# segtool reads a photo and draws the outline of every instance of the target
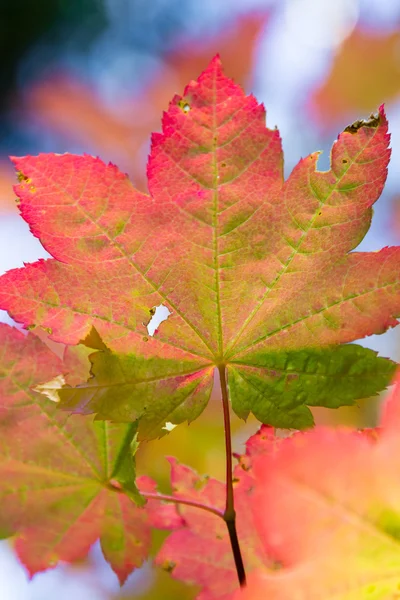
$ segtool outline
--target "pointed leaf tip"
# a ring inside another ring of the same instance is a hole
[[[222,67],[222,63],[220,54],[218,53],[216,53],[213,57],[210,62],[210,65],[217,65]]]
[[[214,71],[222,75],[223,75],[224,71],[223,64],[219,53],[218,53],[213,56],[205,70],[203,72],[200,76],[200,77],[206,73],[212,71]]]

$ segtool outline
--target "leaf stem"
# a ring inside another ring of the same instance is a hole
[[[233,479],[232,450],[231,436],[230,415],[229,400],[225,364],[218,367],[222,397],[224,421],[226,456],[226,505],[223,517],[226,523],[230,539],[232,551],[240,586],[245,588],[246,584],[246,576],[237,533],[236,524],[236,514],[234,506]]]
[[[147,499],[163,501],[178,504],[182,504],[202,509],[211,513],[223,519],[224,519],[224,512],[214,507],[207,505],[194,501],[187,499],[179,498],[174,496],[157,493],[148,492],[140,491],[141,495]]]

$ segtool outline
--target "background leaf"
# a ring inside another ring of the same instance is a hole
[[[326,600],[387,599],[396,597],[400,586],[399,501],[400,490],[398,480],[400,385],[397,377],[397,383],[386,405],[379,429],[362,433],[346,428],[331,429],[319,427],[305,435],[297,434],[291,438],[283,440],[274,453],[261,454],[254,460],[255,490],[250,501],[257,530],[263,540],[266,553],[274,555],[282,566],[274,575],[265,568],[250,578],[249,589],[236,597],[254,600],[271,595],[278,600],[296,596],[300,600]]]
[[[57,405],[32,389],[39,384],[64,370],[65,366],[38,338],[30,334],[27,337],[6,325],[0,325],[2,355],[1,359],[0,450],[0,499],[1,503],[0,528],[3,534],[16,536],[15,549],[31,575],[39,571],[55,566],[60,561],[74,561],[85,556],[94,542],[100,537],[103,553],[122,583],[134,568],[140,566],[149,553],[151,541],[150,530],[159,518],[160,506],[153,507],[154,500],[144,508],[138,507],[122,490],[122,485],[138,503],[144,504],[134,484],[134,458],[132,454],[136,426],[95,422],[89,417],[69,416],[64,412],[57,410]],[[173,507],[163,507],[161,510],[166,528],[172,528],[181,522]],[[141,478],[140,483],[142,490],[155,491],[155,483],[148,478]]]
[[[326,127],[328,123],[358,112],[364,112],[373,111],[378,104],[383,101],[387,102],[395,100],[400,95],[398,50],[400,41],[400,31],[386,32],[369,27],[357,26],[342,44],[333,60],[333,64],[319,87],[315,91],[310,101],[311,104]],[[373,79],[375,85],[370,85]]]
[[[186,507],[179,507],[185,520],[185,527],[172,533],[167,539],[156,561],[182,581],[200,586],[199,600],[223,600],[233,599],[259,600],[270,596],[278,600],[290,598],[301,600],[355,600],[361,599],[388,600],[395,597],[400,585],[400,526],[398,471],[399,464],[400,380],[398,376],[396,385],[387,401],[379,428],[362,431],[344,427],[334,428],[318,426],[310,432],[293,434],[289,437],[277,437],[272,428],[263,427],[246,442],[246,454],[238,457],[239,463],[235,470],[234,488],[239,535],[250,586],[239,593],[232,559],[227,551],[229,544],[222,522],[212,515]],[[192,471],[172,460],[172,480],[175,496],[185,495],[223,509],[223,485],[215,480],[201,478]]]
[[[237,576],[225,522],[216,516],[200,509],[179,505],[179,511],[183,518],[185,526],[168,537],[157,556],[156,563],[172,574],[173,577],[201,587],[201,593],[196,597],[200,600],[226,600],[232,597],[232,592],[238,587]],[[246,567],[249,571],[265,563],[274,564],[267,556],[253,524],[253,517],[248,508],[248,497],[253,481],[239,465],[234,472],[235,479],[234,490],[238,533]],[[175,496],[187,498],[224,510],[225,502],[225,485],[213,478],[202,478],[188,467],[178,463],[175,459],[171,459],[171,481]]]

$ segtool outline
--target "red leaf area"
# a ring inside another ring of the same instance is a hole
[[[13,159],[22,179],[16,188],[22,216],[53,258],[10,271],[0,278],[0,306],[25,327],[45,327],[53,340],[76,345],[95,328],[109,349],[119,355],[121,370],[109,389],[99,378],[109,371],[98,356],[94,380],[77,392],[63,389],[63,406],[72,412],[95,413],[101,418],[127,422],[139,420],[141,440],[162,436],[167,423],[177,424],[197,418],[209,400],[215,367],[226,365],[233,411],[244,419],[251,411],[261,421],[278,427],[301,428],[312,425],[312,415],[306,405],[333,405],[324,393],[338,382],[346,393],[335,396],[336,405],[352,403],[358,394],[347,392],[351,382],[341,376],[365,368],[366,357],[346,356],[358,350],[344,344],[397,325],[399,305],[399,248],[385,248],[377,253],[352,252],[368,231],[373,206],[384,186],[390,154],[387,122],[382,106],[377,117],[345,129],[333,147],[330,171],[316,172],[317,152],[299,161],[287,181],[283,181],[283,157],[279,132],[265,127],[265,108],[225,76],[217,56],[197,80],[188,84],[183,97],[175,96],[162,120],[162,133],[153,134],[147,172],[150,196],[136,190],[126,176],[113,165],[89,156],[45,155]],[[171,316],[162,323],[156,336],[149,337],[146,325],[155,308],[164,303]],[[374,394],[388,383],[384,375],[362,395]]]
[[[160,526],[170,529],[182,523],[173,506],[162,506],[156,501],[149,501],[144,508],[136,506],[131,498],[123,492],[114,471],[126,434],[127,426],[94,422],[92,418],[70,416],[57,409],[57,405],[34,390],[37,385],[66,371],[66,365],[79,369],[79,356],[66,357],[64,363],[46,347],[42,341],[31,334],[26,336],[6,325],[0,325],[1,354],[0,369],[0,530],[2,537],[15,536],[15,549],[30,575],[57,565],[59,561],[74,561],[85,557],[94,542],[99,538],[103,553],[121,582],[147,558],[151,543],[151,528]],[[147,477],[140,477],[137,482],[142,491],[156,492],[156,483]]]
[[[275,438],[271,429],[264,427],[247,442],[246,454],[241,457],[235,471],[235,494],[239,536],[249,581],[247,590],[239,591],[232,557],[222,521],[210,514],[186,507],[180,508],[187,526],[171,534],[160,551],[157,562],[172,570],[173,576],[202,587],[198,600],[265,600],[322,600],[395,599],[400,589],[400,440],[398,433],[400,425],[400,376],[387,402],[379,429],[362,432],[342,427],[338,428],[318,427],[307,433],[297,433],[286,439]],[[223,485],[212,479],[203,481],[191,471],[172,462],[172,480],[177,493],[223,508]]]
[[[226,526],[223,520],[208,512],[188,506],[180,505],[179,511],[185,521],[185,526],[168,537],[156,559],[157,564],[172,572],[174,578],[203,587],[197,600],[229,600],[237,586],[237,576]],[[255,482],[251,468],[252,462],[256,456],[271,452],[279,441],[275,439],[271,428],[263,426],[259,432],[248,440],[246,454],[239,459],[239,463],[234,470],[234,487],[238,534],[247,570],[251,571],[264,565],[274,569],[275,559],[267,553],[263,541],[258,534],[255,516],[249,507],[249,502]],[[223,510],[225,505],[225,484],[213,478],[201,477],[188,467],[180,464],[174,458],[170,458],[171,468],[171,481],[175,497],[193,500]]]

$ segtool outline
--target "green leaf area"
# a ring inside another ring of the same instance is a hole
[[[353,404],[355,400],[372,396],[386,387],[392,378],[396,367],[394,362],[377,356],[376,352],[357,345],[349,344],[329,349],[254,355],[250,364],[233,363],[228,367],[229,389],[233,408],[240,417],[246,418],[251,410],[261,422],[276,424],[286,428],[304,428],[313,425],[312,414],[305,404],[333,408]],[[168,424],[176,425],[186,420],[191,421],[199,415],[207,403],[211,389],[210,377],[202,372],[196,374],[190,379],[181,377],[179,371],[175,375],[173,361],[168,370],[151,380],[142,377],[148,368],[148,363],[140,364],[135,356],[114,354],[108,350],[102,350],[90,355],[92,376],[88,382],[74,387],[65,386],[58,391],[62,409],[79,411],[83,414],[97,413],[97,418],[106,418],[122,422],[139,421],[140,436],[145,439],[161,436],[168,432]],[[165,361],[155,362],[155,373],[161,367],[165,367]]]

